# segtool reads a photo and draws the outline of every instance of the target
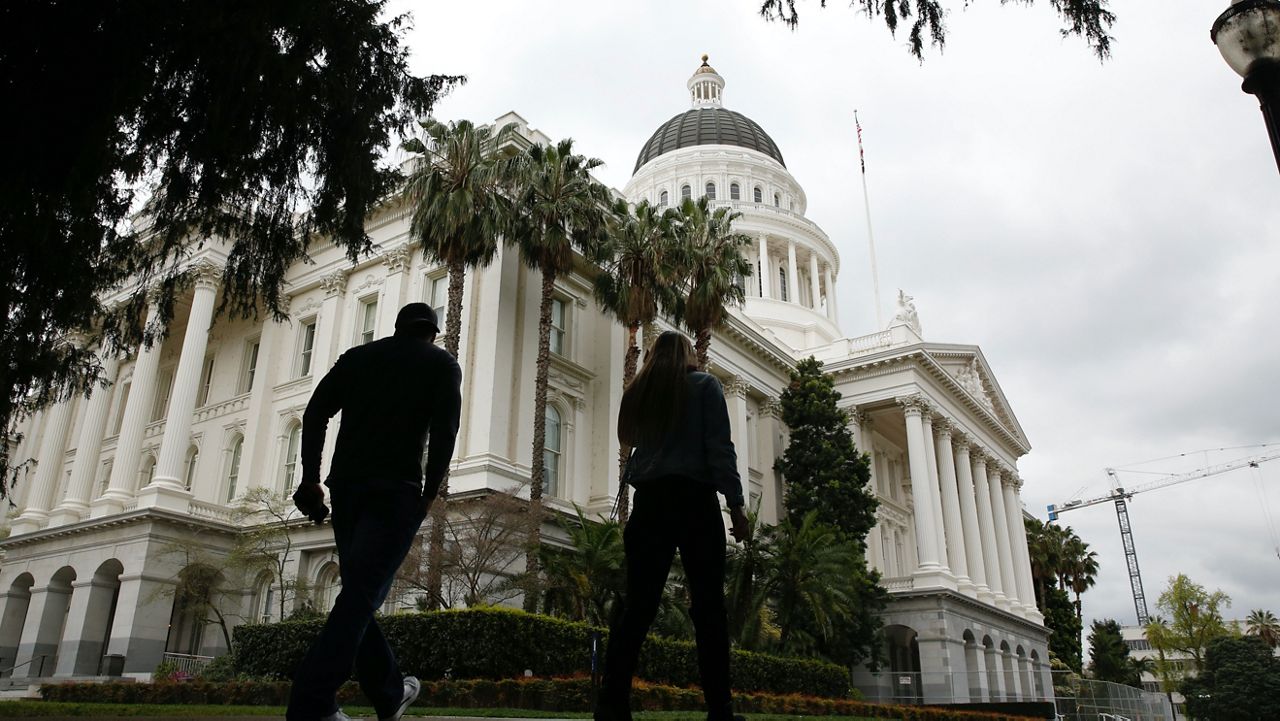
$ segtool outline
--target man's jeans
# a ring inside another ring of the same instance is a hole
[[[331,492],[333,510],[332,523],[339,559],[342,588],[322,630],[295,673],[286,718],[290,721],[312,721],[337,711],[336,691],[350,677],[353,664],[363,693],[372,702],[380,717],[392,716],[403,698],[403,677],[386,640],[373,617],[386,598],[396,572],[413,543],[424,516],[420,494],[407,484],[403,490],[374,490],[361,487],[336,489]]]

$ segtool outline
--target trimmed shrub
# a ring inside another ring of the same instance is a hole
[[[44,684],[39,690],[43,700],[54,702],[149,704],[286,705],[290,684],[278,681],[241,681],[214,683],[197,681],[183,682],[132,683],[128,682]],[[587,677],[543,679],[528,678],[493,680],[486,679],[424,682],[416,706],[443,708],[505,708],[550,711],[591,711],[591,681]],[[944,708],[883,705],[847,699],[822,698],[795,694],[779,695],[735,693],[734,697],[735,712],[789,715],[836,715],[921,721],[1025,721],[1025,717],[994,713],[968,712]],[[633,709],[649,711],[700,711],[705,707],[699,690],[637,682],[633,690]],[[340,704],[366,705],[355,683],[347,683],[339,693]]]
[[[433,612],[397,614],[379,619],[379,625],[395,653],[401,669],[422,679],[497,679],[521,677],[527,669],[540,678],[590,673],[590,636],[596,629],[602,633],[602,644],[607,642],[607,632],[590,626],[511,609],[484,608]],[[849,692],[848,672],[840,666],[811,659],[787,658],[735,650],[731,657],[731,682],[735,690],[845,698]],[[250,676],[289,679],[323,624],[317,621],[240,625],[234,632],[236,671]],[[637,676],[650,682],[678,686],[696,685],[699,680],[694,643],[650,637],[643,646]]]

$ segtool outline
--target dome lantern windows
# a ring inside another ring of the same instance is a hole
[[[774,199],[774,207],[780,207],[781,196],[776,192],[773,197]]]
[[[659,200],[658,205],[660,208],[665,207],[669,204],[669,196],[668,191],[662,190],[659,195]]]
[[[762,203],[763,199],[763,194],[761,186],[755,186],[753,190],[753,199],[755,203]]]
[[[686,184],[681,186],[681,199],[682,201],[691,199],[691,187]]]
[[[735,182],[730,184],[730,199],[735,201],[740,200],[740,188],[739,184]]]
[[[708,181],[705,186],[705,194],[708,200],[716,201],[716,187],[714,182]]]

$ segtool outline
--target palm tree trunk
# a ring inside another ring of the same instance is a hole
[[[637,334],[641,326],[637,321],[628,325],[628,341],[624,364],[624,372],[622,386],[624,392],[634,378],[636,373],[640,351],[637,341]],[[619,460],[618,519],[619,523],[625,526],[629,512],[629,492],[622,480],[624,476],[627,461],[631,448],[623,443],[619,449]]]
[[[644,325],[643,330],[643,349],[646,356],[651,351],[658,334],[658,327],[655,322],[651,321]]]
[[[447,468],[430,511],[430,526],[428,548],[427,588],[428,610],[438,610],[442,605],[442,573],[445,519],[447,510],[449,474]],[[446,351],[457,358],[459,353],[465,271],[465,265],[459,261],[448,265],[449,283],[446,316],[446,332],[443,343]]]
[[[711,328],[705,328],[696,330],[695,339],[695,348],[697,356],[699,370],[705,371],[709,364],[709,350],[711,342]]]
[[[539,599],[538,581],[540,573],[539,556],[542,504],[545,475],[544,459],[545,439],[545,417],[550,356],[550,339],[552,304],[555,278],[555,272],[544,269],[542,278],[536,370],[530,494],[530,511],[532,515],[526,559],[526,573],[530,583],[526,590],[523,609],[530,612],[536,611]]]

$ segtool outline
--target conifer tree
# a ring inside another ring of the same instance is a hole
[[[782,419],[790,430],[790,441],[784,454],[775,464],[775,470],[782,474],[787,488],[784,503],[789,519],[799,524],[809,511],[818,511],[818,520],[837,529],[845,538],[861,544],[876,521],[875,514],[878,502],[869,486],[870,474],[869,457],[856,448],[848,424],[847,414],[837,406],[841,396],[835,389],[832,379],[822,372],[822,363],[811,357],[800,362],[791,376],[791,383],[781,396]]]

